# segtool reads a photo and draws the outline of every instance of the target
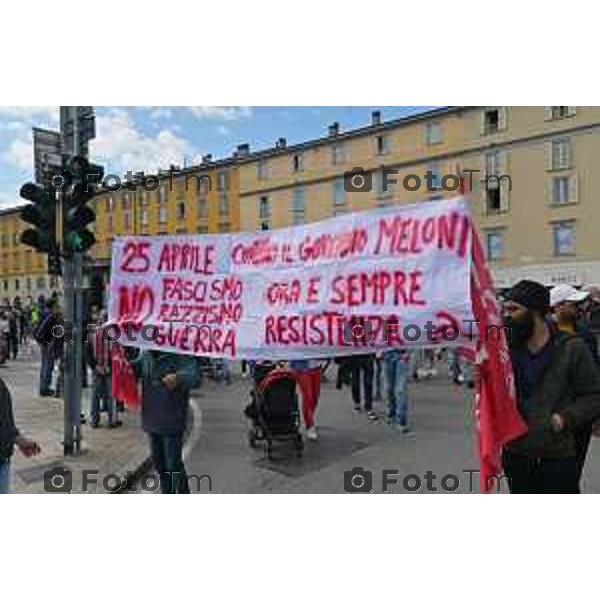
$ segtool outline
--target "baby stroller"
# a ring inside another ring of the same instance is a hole
[[[273,441],[292,441],[298,457],[302,456],[304,445],[303,439],[299,430],[300,424],[300,414],[294,374],[289,370],[276,369],[277,365],[273,363],[262,363],[256,365],[254,369],[254,388],[251,392],[252,402],[243,410],[252,423],[249,433],[249,445],[255,449],[260,441],[264,442],[265,454],[268,459],[272,460]]]

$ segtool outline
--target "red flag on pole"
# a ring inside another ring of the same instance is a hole
[[[477,321],[480,337],[478,347],[479,376],[477,386],[476,407],[478,427],[480,466],[480,486],[482,491],[490,492],[489,478],[498,475],[501,470],[500,458],[502,447],[510,441],[524,434],[527,428],[518,411],[512,366],[507,341],[504,333],[500,306],[496,296],[491,275],[485,258],[479,237],[473,228],[472,251],[471,291],[474,315]]]

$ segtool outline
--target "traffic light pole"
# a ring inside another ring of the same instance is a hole
[[[71,335],[65,340],[64,353],[64,455],[72,455],[80,452],[82,439],[81,432],[82,357],[84,333],[82,329],[83,325],[83,312],[82,289],[83,285],[82,266],[82,253],[66,253],[63,278],[65,306],[65,321],[71,328]],[[66,162],[76,156],[80,146],[77,112],[76,107],[61,107],[61,133],[63,141],[63,155]],[[63,215],[66,205],[66,192],[62,193]],[[64,252],[66,244],[65,236],[63,231],[62,241]],[[73,142],[68,145],[67,140]],[[71,136],[67,135],[72,132]]]

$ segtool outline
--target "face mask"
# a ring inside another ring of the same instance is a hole
[[[510,316],[506,316],[504,319],[504,325],[510,329],[507,333],[508,343],[510,348],[523,348],[531,337],[534,329],[534,321],[533,314],[529,311],[527,311],[524,316],[516,319]]]

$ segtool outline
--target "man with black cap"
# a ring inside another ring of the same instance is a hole
[[[580,471],[578,467],[575,434],[576,430],[600,417],[600,377],[586,344],[579,337],[554,328],[547,318],[550,304],[550,292],[541,284],[533,281],[523,280],[516,284],[509,292],[504,308],[517,394],[518,408],[528,427],[529,432],[505,446],[503,454],[503,468],[508,477],[511,493],[579,493]]]

